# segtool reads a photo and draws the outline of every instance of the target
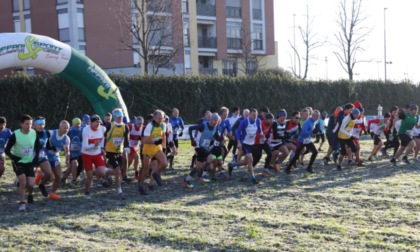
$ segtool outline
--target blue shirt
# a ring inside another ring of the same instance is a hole
[[[8,128],[6,128],[1,132],[0,133],[0,158],[4,158],[4,150],[6,143],[11,136],[12,135],[12,131]]]
[[[196,133],[195,140],[198,145],[197,147],[200,147],[209,150],[211,146],[211,143],[214,139],[217,132],[217,128],[216,127],[212,127],[207,123],[209,122],[206,122],[199,124],[189,127],[189,133],[191,140],[193,140],[192,135],[192,131],[196,129]]]
[[[82,143],[82,130],[81,128],[77,129],[73,127],[70,127],[70,129],[68,133],[68,135],[70,139],[70,158],[73,158],[78,157],[82,155],[81,151]]]
[[[221,122],[218,126],[218,131],[220,136],[223,136],[225,132],[225,131],[230,132],[232,132],[232,130],[229,120],[225,119],[225,120]]]
[[[316,122],[317,121],[314,121],[312,117],[309,117],[304,123],[301,129],[301,131],[297,139],[298,142],[303,143],[307,143],[303,141],[309,139],[312,135],[312,132],[315,126]]]
[[[181,117],[179,116],[178,115],[175,119],[172,115],[170,116],[169,117],[169,123],[171,123],[173,130],[173,136],[175,140],[177,136],[178,135],[178,131],[179,129],[184,130],[184,123]]]

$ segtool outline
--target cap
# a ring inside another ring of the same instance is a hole
[[[357,100],[352,104],[356,107],[354,108],[358,108],[362,107],[362,104]]]
[[[77,117],[75,118],[73,118],[72,121],[72,125],[76,125],[81,124],[81,119]]]
[[[121,117],[123,116],[122,109],[118,108],[117,108],[113,110],[112,113],[114,117]]]
[[[211,114],[209,121],[210,119],[210,121],[215,120],[219,120],[220,118],[218,114],[219,113],[215,113]]]
[[[83,114],[82,121],[86,121],[90,120],[90,116],[86,114],[84,116]]]
[[[354,108],[351,113],[354,117],[358,117],[360,114],[360,110],[356,108]]]
[[[102,120],[100,119],[99,115],[95,114],[90,117],[91,122],[100,121]]]

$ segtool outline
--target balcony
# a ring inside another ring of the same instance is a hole
[[[200,68],[199,71],[200,74],[215,75],[219,74],[218,73],[218,70],[214,68]]]
[[[233,76],[237,76],[237,71],[234,69],[223,69],[223,75]]]
[[[226,6],[226,17],[229,18],[241,18],[241,16],[242,12],[241,7],[238,7]]]
[[[263,50],[263,40],[254,39],[253,42],[253,50]]]
[[[230,49],[242,49],[242,38],[227,38],[227,48]]]
[[[217,41],[215,37],[201,36],[199,36],[198,39],[198,47],[201,48],[217,48]]]
[[[171,1],[169,0],[162,0],[160,1],[154,1],[150,3],[147,4],[147,10],[148,12],[159,13],[171,13],[172,11]]]
[[[252,15],[253,20],[262,20],[262,10],[260,9],[254,9],[252,10],[252,14],[253,16]]]
[[[206,16],[216,16],[216,6],[211,4],[207,4],[197,3],[197,15]]]

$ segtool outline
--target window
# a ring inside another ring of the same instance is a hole
[[[25,28],[25,32],[31,33],[32,32],[31,25],[31,18],[30,14],[26,14],[25,16],[24,14],[25,25],[24,30]],[[20,18],[18,14],[17,16],[13,16],[15,32],[22,32],[20,22]]]
[[[230,49],[241,49],[242,47],[242,28],[240,23],[232,23],[228,22],[227,25],[227,48]]]
[[[13,0],[12,5],[13,3],[13,12],[19,12],[19,0]],[[22,0],[23,4],[23,11],[29,10],[30,8],[30,1],[28,0]]]
[[[56,4],[59,5],[67,4],[68,2],[68,0],[56,0]]]
[[[70,40],[70,32],[69,28],[61,28],[63,29],[59,29],[59,40],[63,42],[69,42]]]
[[[241,1],[239,0],[229,0],[231,1],[226,1],[226,17],[231,18],[241,18],[242,11],[241,6]]]
[[[84,9],[82,8],[77,8],[77,17],[78,35],[78,41],[80,42],[85,41],[85,37],[84,20]]]
[[[253,0],[252,3],[252,18],[255,20],[262,20],[262,5],[261,0]]]
[[[255,24],[253,25],[252,38],[253,50],[263,50],[263,31],[262,24]]]
[[[237,59],[235,58],[231,58],[229,59],[223,60],[223,74],[226,75],[233,76],[237,76]]]
[[[58,24],[59,32],[58,30],[59,36],[59,40],[63,42],[70,42],[70,29],[68,9],[67,8],[57,9],[58,19]]]

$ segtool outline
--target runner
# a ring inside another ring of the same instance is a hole
[[[86,115],[83,115],[82,119],[82,123],[81,128],[82,130],[88,125],[91,123],[91,119],[89,115],[85,114]]]
[[[302,151],[305,150],[305,153],[312,153],[309,164],[305,170],[310,173],[314,173],[312,166],[317,156],[318,152],[315,146],[312,142],[311,138],[313,129],[314,129],[316,123],[320,116],[320,112],[318,110],[314,110],[311,115],[311,117],[306,120],[302,126],[301,130],[297,139],[296,148],[297,146],[296,152],[292,159],[285,170],[285,174],[290,174],[292,165],[294,164],[299,157]]]
[[[47,155],[48,150],[52,150],[53,149],[51,145],[50,138],[50,132],[45,129],[46,121],[44,117],[38,116],[33,122],[33,127],[35,130],[40,143],[41,147],[37,160],[34,167],[40,167],[40,170],[37,171],[35,179],[35,184],[37,184],[41,192],[44,197],[48,197],[49,195],[46,189],[45,185],[54,178],[52,168],[48,160]]]
[[[265,115],[265,120],[261,121],[261,128],[263,132],[264,137],[261,137],[263,136],[257,134],[256,138],[255,139],[255,147],[253,153],[253,167],[255,167],[261,159],[263,149],[266,153],[266,156],[263,173],[261,175],[265,177],[271,175],[271,173],[269,169],[275,168],[270,166],[270,162],[272,161],[272,151],[269,143],[272,130],[272,126],[274,117],[273,114],[269,113]]]
[[[398,136],[401,142],[401,145],[397,152],[389,162],[394,166],[396,166],[396,161],[401,154],[405,151],[405,155],[403,156],[402,161],[407,164],[411,164],[408,159],[408,156],[411,152],[416,146],[416,144],[412,137],[412,133],[413,127],[419,128],[420,126],[418,112],[418,106],[414,104],[410,104],[409,111],[404,113],[402,110],[399,114],[399,118],[401,119],[401,125],[398,131]]]
[[[179,116],[179,111],[177,108],[173,108],[169,117],[169,122],[172,126],[173,136],[173,142],[177,150],[179,147],[178,137],[183,137],[184,125],[183,119]],[[169,169],[173,169],[174,156],[170,156],[172,157],[169,160]]]
[[[296,140],[301,130],[301,125],[299,121],[300,119],[300,112],[298,111],[294,111],[291,115],[290,119],[286,121],[285,136],[285,142],[290,154],[289,157],[289,164],[292,159],[293,159],[296,149]],[[295,163],[291,165],[296,168],[296,163]]]
[[[220,173],[216,176],[220,179],[225,179],[228,177],[222,172],[223,158],[227,155],[228,151],[225,142],[225,135],[230,139],[232,136],[232,130],[229,119],[227,119],[229,111],[228,107],[221,107],[219,111],[220,121],[217,127],[218,135],[222,138],[219,140],[214,140],[211,151],[213,156],[212,155],[213,161],[217,171]]]
[[[169,165],[172,161],[173,164],[174,155],[178,155],[178,149],[175,145],[173,140],[173,136],[174,134],[172,125],[169,121],[169,117],[166,115],[165,115],[166,133],[166,138],[167,146],[165,150],[165,154],[167,158]],[[170,170],[174,170],[173,166],[170,166],[169,168]]]
[[[139,178],[139,173],[138,171],[140,159],[139,151],[139,147],[141,139],[141,135],[144,127],[143,125],[144,121],[143,117],[139,116],[138,115],[135,119],[134,123],[131,123],[128,125],[129,129],[129,143],[130,151],[128,155],[128,167],[130,167],[132,163],[133,164],[135,173],[135,177],[137,181]]]
[[[69,148],[70,144],[70,139],[67,135],[70,126],[67,121],[64,120],[59,123],[59,129],[53,130],[50,131],[50,139],[49,139],[52,150],[47,150],[47,157],[54,174],[54,179],[51,192],[48,197],[50,198],[58,200],[61,198],[56,192],[61,181],[61,169],[62,169],[60,161],[59,152],[64,151],[66,162],[66,166],[70,168],[70,152]]]
[[[1,116],[0,117],[0,178],[1,178],[5,170],[5,156],[4,151],[6,144],[8,140],[11,136],[12,135],[12,131],[8,128],[6,128],[6,126],[7,122],[5,117]]]
[[[104,157],[106,154],[104,147],[104,136],[106,131],[105,127],[101,125],[101,121],[99,116],[95,114],[90,117],[90,125],[84,128],[82,134],[82,156],[84,167],[86,172],[85,189],[85,195],[86,199],[91,199],[90,192],[93,176],[93,165],[95,165],[95,173],[98,177],[103,179],[106,175],[106,165]],[[102,184],[106,186],[106,182],[104,180]]]
[[[12,161],[13,169],[19,181],[18,189],[19,199],[19,211],[26,212],[25,191],[26,189],[28,191],[27,204],[34,204],[33,194],[34,178],[35,175],[33,162],[38,159],[39,150],[41,149],[41,146],[35,130],[31,129],[32,123],[32,117],[28,115],[23,115],[20,119],[20,129],[14,131],[8,141],[5,149],[5,153]]]
[[[142,196],[147,194],[144,188],[144,183],[145,179],[149,176],[149,167],[152,159],[155,158],[158,163],[153,168],[151,172],[150,180],[149,185],[149,190],[152,191],[154,190],[153,186],[155,181],[159,186],[163,185],[160,173],[167,167],[168,163],[165,155],[162,149],[166,148],[166,136],[165,138],[166,126],[164,122],[164,112],[160,110],[156,110],[153,114],[153,121],[147,124],[144,130],[142,139],[143,147],[142,154],[143,152],[142,169],[140,176],[138,190]]]
[[[338,133],[338,138],[340,145],[340,152],[339,159],[337,167],[337,170],[341,171],[342,169],[342,163],[345,155],[347,155],[347,147],[350,148],[352,153],[356,153],[357,152],[357,148],[355,144],[353,135],[352,134],[355,123],[360,114],[360,110],[355,108],[354,108],[349,115],[345,116],[340,125],[340,127]]]
[[[274,167],[275,170],[278,174],[280,171],[279,165],[286,159],[289,154],[289,150],[286,144],[286,127],[287,121],[286,123],[287,114],[286,110],[282,109],[277,114],[277,120],[273,122],[272,129],[272,135],[270,139],[270,146],[272,149],[272,156],[270,164]]]
[[[236,145],[237,143],[235,138],[235,134],[233,133],[231,137],[229,137],[229,142],[227,148],[228,152],[224,155],[223,160],[223,162],[230,151],[232,148],[232,160],[235,161],[236,161],[236,151],[237,147]],[[233,125],[235,125],[236,121],[241,117],[240,112],[240,108],[236,106],[231,109],[232,113],[228,116],[227,120],[229,120],[229,123],[232,129],[232,132],[234,132],[233,129]]]
[[[125,181],[127,180],[126,171],[127,170],[123,171],[124,167],[123,166],[123,151],[128,154],[130,151],[128,137],[130,131],[128,125],[122,122],[123,114],[122,109],[116,107],[112,112],[114,118],[114,122],[106,124],[106,131],[105,133],[106,141],[105,145],[106,157],[108,161],[112,168],[112,170],[107,170],[107,176],[110,175],[115,176],[115,181],[117,189],[118,198],[124,201],[125,197],[122,190],[121,183],[121,178]]]
[[[336,125],[338,115],[343,109],[339,106],[333,110],[331,115],[329,118],[328,124],[326,130],[326,134],[329,147],[328,148],[326,155],[323,159],[324,164],[327,165],[331,160],[329,155],[333,154],[333,160],[335,164],[337,163],[338,155],[339,155],[340,145],[338,139],[337,133],[334,133],[334,129]]]
[[[254,149],[255,142],[255,138],[258,133],[262,137],[264,137],[261,127],[261,121],[257,117],[257,109],[249,109],[249,117],[244,117],[236,131],[236,139],[238,140],[237,147],[241,150],[245,156],[245,160],[239,160],[239,153],[238,156],[238,161],[229,163],[228,172],[231,177],[234,166],[247,166],[249,174],[249,178],[254,185],[259,183],[255,177],[253,163],[253,158],[252,154]]]
[[[326,111],[322,112],[321,117],[318,121],[318,124],[319,130],[316,135],[316,139],[315,143],[320,143],[318,150],[318,151],[322,151],[322,147],[325,141],[325,120],[328,115]]]
[[[211,143],[215,140],[219,142],[221,140],[221,136],[218,135],[217,129],[217,125],[220,119],[219,115],[217,113],[213,113],[210,117],[209,120],[193,126],[189,126],[189,132],[191,144],[194,147],[197,154],[197,159],[195,168],[191,170],[189,174],[182,180],[182,184],[188,188],[193,188],[194,186],[191,181],[196,173],[198,176],[198,180],[203,183],[207,183],[210,182],[207,175],[210,173],[211,177],[215,179],[215,169],[213,165],[213,161],[211,151]],[[192,133],[196,130],[196,134]],[[193,135],[197,135],[194,139]],[[222,153],[219,153],[220,158]]]
[[[393,155],[395,155],[399,148],[400,144],[398,137],[398,131],[396,127],[395,126],[397,120],[398,122],[398,115],[399,107],[397,106],[393,106],[390,111],[391,114],[390,123],[389,127],[385,130],[385,136],[387,140],[384,144],[384,148],[380,150],[384,156],[388,156],[386,150],[392,148],[394,149]]]
[[[61,184],[64,186],[66,183],[66,179],[72,174],[72,184],[75,185],[78,177],[83,170],[83,162],[81,148],[82,150],[82,139],[83,139],[82,135],[81,122],[80,118],[75,117],[72,121],[72,127],[70,127],[68,134],[67,134],[70,140],[70,166],[69,166],[61,180]]]
[[[366,131],[365,127],[364,112],[363,106],[362,108],[361,105],[358,107],[354,106],[360,111],[360,115],[359,116],[355,121],[354,127],[352,132],[353,140],[357,149],[356,153],[355,154],[356,158],[356,162],[357,166],[362,167],[364,166],[362,161],[360,158],[360,147],[359,140],[362,133],[362,132]],[[351,160],[349,157],[349,165]]]
[[[374,146],[372,151],[368,158],[368,161],[373,161],[373,157],[376,157],[377,152],[380,150],[383,144],[381,138],[381,136],[384,131],[388,126],[389,128],[391,114],[390,113],[386,113],[383,120],[379,119],[370,120],[367,125],[370,125],[372,121],[375,121],[375,125],[372,133],[373,133]],[[370,127],[368,127],[368,133],[370,133]]]

